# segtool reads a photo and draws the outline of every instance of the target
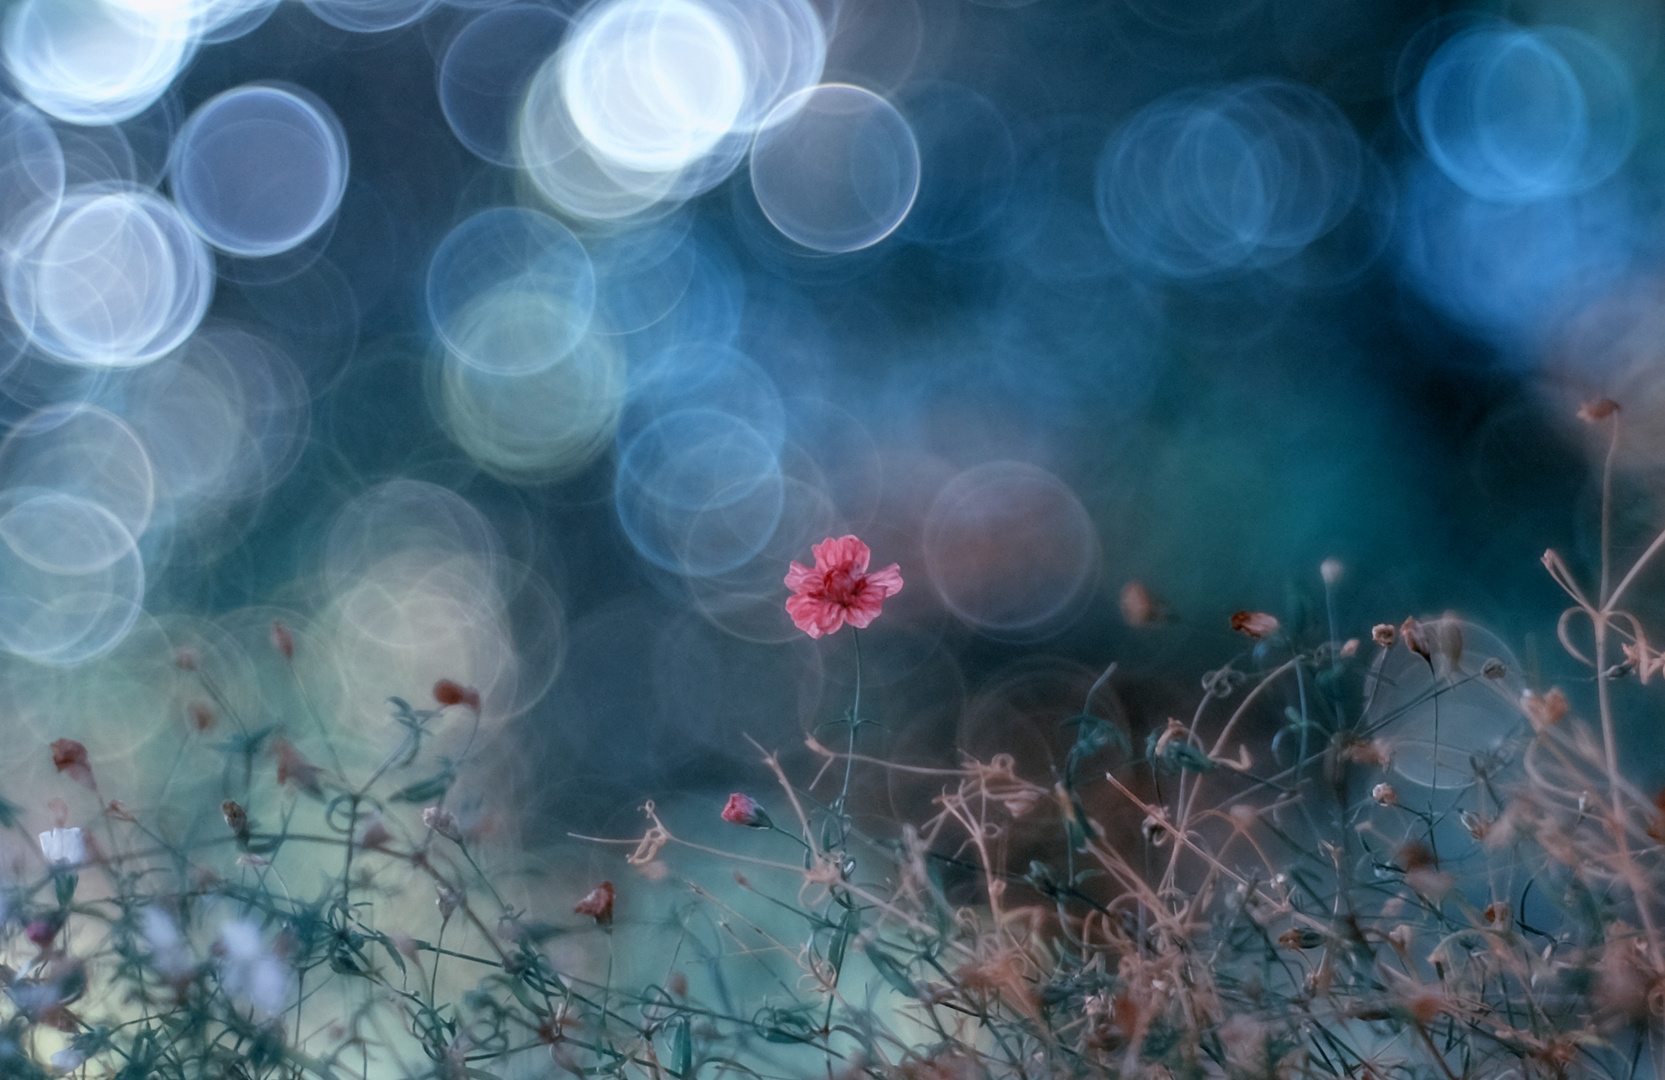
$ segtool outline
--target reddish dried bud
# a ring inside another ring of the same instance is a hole
[[[294,644],[292,635],[289,629],[279,620],[273,620],[270,631],[270,637],[273,647],[287,660],[292,660],[294,655]]]
[[[96,783],[89,761],[87,751],[84,745],[74,740],[63,738],[55,741],[51,744],[54,765],[59,773],[68,773],[71,778],[89,789],[96,790]]]
[[[1585,402],[1578,410],[1577,417],[1587,423],[1594,424],[1611,416],[1619,411],[1619,405],[1610,399],[1602,398]]]
[[[432,692],[435,700],[442,706],[466,705],[476,711],[480,712],[481,700],[478,691],[471,687],[465,687],[451,679],[442,679],[435,684]]]
[[[1569,705],[1564,693],[1558,688],[1553,688],[1541,696],[1529,690],[1522,693],[1521,704],[1535,730],[1541,732],[1559,723],[1566,715],[1569,710]]]
[[[1377,645],[1384,648],[1391,647],[1396,639],[1396,629],[1390,624],[1383,623],[1374,625],[1372,633],[1372,639]]]
[[[1124,622],[1131,627],[1141,627],[1149,625],[1157,621],[1159,616],[1158,606],[1153,596],[1143,584],[1137,581],[1132,581],[1125,584],[1120,593],[1120,609]]]
[[[1232,629],[1257,640],[1265,638],[1277,633],[1280,625],[1279,620],[1269,614],[1259,612],[1239,611],[1232,615],[1230,623]]]
[[[1431,664],[1432,660],[1432,652],[1423,630],[1422,624],[1413,617],[1407,617],[1399,629],[1399,634],[1408,649]]]
[[[756,828],[769,828],[772,823],[768,815],[756,800],[743,793],[732,793],[721,813],[722,820],[730,823]]]
[[[106,807],[106,815],[113,819],[128,822],[134,822],[137,818],[126,804],[118,800],[111,800]]]
[[[394,838],[380,814],[375,812],[367,818],[358,839],[359,847],[367,849],[385,849]]]
[[[593,916],[599,925],[611,925],[616,890],[610,881],[604,881],[586,895],[574,908],[574,913]]]
[[[216,718],[214,713],[208,704],[201,701],[193,701],[187,708],[188,719],[194,729],[199,732],[205,732],[211,729],[215,724]]]
[[[1383,782],[1375,785],[1372,790],[1372,798],[1382,806],[1394,806],[1398,804],[1398,798],[1396,790],[1390,784]]]
[[[321,767],[314,765],[285,739],[278,738],[273,741],[272,748],[277,766],[277,780],[280,785],[294,784],[315,797],[322,797],[322,789],[319,778],[323,771]]]
[[[225,800],[222,804],[221,810],[227,825],[240,842],[246,842],[250,834],[250,825],[246,811],[236,800]]]

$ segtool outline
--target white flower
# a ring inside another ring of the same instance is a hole
[[[79,1050],[72,1048],[67,1048],[50,1054],[51,1064],[59,1071],[67,1073],[78,1069],[86,1060],[86,1055]]]
[[[249,1004],[260,1018],[270,1018],[283,1010],[289,995],[290,973],[283,961],[267,950],[261,938],[259,927],[250,920],[236,920],[223,925],[218,939],[222,957],[221,984],[228,994]]]
[[[150,947],[152,963],[161,974],[170,979],[186,978],[195,969],[195,960],[174,920],[160,908],[148,905],[142,911],[143,933]]]
[[[48,862],[55,866],[70,866],[77,865],[85,861],[85,845],[82,831],[78,826],[67,828],[56,828],[39,834],[39,841],[42,851]]]
[[[86,1055],[79,1050],[72,1048],[66,1048],[50,1055],[50,1060],[55,1069],[62,1073],[72,1072],[79,1068],[86,1060]]]

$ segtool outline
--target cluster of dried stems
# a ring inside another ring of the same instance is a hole
[[[1234,618],[1255,647],[1205,678],[1190,718],[1134,723],[1149,735],[1137,747],[1113,697],[1113,664],[1059,732],[1072,740],[1062,765],[1041,777],[1007,754],[928,769],[858,752],[859,696],[844,750],[807,740],[821,771],[800,787],[771,753],[777,822],[746,797],[723,846],[677,836],[650,802],[646,833],[626,840],[618,922],[612,883],[596,884],[568,915],[509,905],[475,856],[477,836],[445,804],[463,757],[423,764],[422,735],[444,708],[478,708],[478,696],[446,682],[432,711],[395,703],[407,739],[361,783],[247,727],[223,746],[228,762],[276,764],[260,813],[228,799],[222,837],[182,843],[100,792],[79,743],[54,746],[54,763],[98,800],[97,843],[7,887],[0,973],[0,1080],[40,1080],[70,1072],[120,1080],[293,1077],[506,1080],[551,1074],[702,1080],[726,1076],[941,1080],[1130,1077],[1665,1077],[1665,956],[1659,888],[1665,809],[1622,774],[1611,683],[1659,674],[1665,662],[1622,601],[1665,542],[1662,532],[1615,584],[1609,579],[1612,452],[1604,465],[1600,573],[1592,597],[1553,551],[1544,564],[1572,600],[1559,628],[1566,652],[1594,674],[1596,724],[1582,725],[1560,689],[1525,694],[1513,751],[1471,758],[1463,775],[1424,788],[1390,771],[1397,725],[1467,684],[1501,684],[1501,662],[1465,656],[1454,618],[1378,627],[1372,646],[1330,635],[1308,648],[1264,614]],[[926,820],[864,828],[851,807],[855,771],[925,783],[938,791]],[[1371,704],[1391,651],[1403,647],[1427,666],[1427,688],[1387,710]],[[1618,409],[1594,402],[1585,418],[1619,433]],[[325,887],[302,896],[298,879],[323,867]],[[432,890],[421,914],[407,903],[417,881]]]

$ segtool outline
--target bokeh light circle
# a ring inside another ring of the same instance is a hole
[[[150,12],[109,0],[23,0],[6,13],[0,52],[15,86],[32,104],[60,120],[83,125],[114,124],[137,116],[164,94],[189,58],[194,44],[188,14],[169,4]]]
[[[713,149],[735,125],[745,101],[747,81],[740,54],[726,26],[710,9],[688,0],[616,0],[591,9],[576,27],[561,52],[561,89],[577,131],[602,160],[628,169],[660,173],[684,168]]]
[[[1473,195],[1493,200],[1521,202],[1562,196],[1589,188],[1612,175],[1628,156],[1637,134],[1637,102],[1621,62],[1601,42],[1565,27],[1537,32],[1489,24],[1457,34],[1438,49],[1425,66],[1417,90],[1416,123],[1428,155],[1452,181]]]
[[[19,323],[33,333],[35,342],[46,351],[68,362],[98,367],[125,367],[152,361],[180,345],[201,322],[213,294],[214,266],[207,250],[174,205],[147,190],[130,186],[92,185],[68,194],[48,224],[37,227],[40,239],[6,268],[5,294]]]
[[[1058,477],[1036,466],[1012,461],[996,461],[968,469],[953,478],[937,496],[925,518],[923,540],[927,574],[946,606],[967,624],[998,634],[1020,633],[1044,628],[1067,611],[1096,578],[1100,548],[1093,523],[1076,495]]]
[[[86,499],[59,493],[41,493],[20,500],[0,499],[0,648],[42,663],[72,666],[105,652],[117,645],[136,621],[144,598],[145,571],[132,537],[110,511]]]
[[[826,84],[796,93],[776,107],[753,143],[750,172],[753,191],[764,214],[781,233],[804,247],[827,253],[845,253],[874,245],[895,231],[912,207],[921,183],[919,146],[907,122],[893,106],[874,93],[848,84]]]
[[[568,17],[553,7],[517,2],[488,10],[476,17],[449,43],[439,71],[439,99],[450,129],[469,150],[488,161],[502,165],[515,165],[512,131],[516,111],[535,72],[553,52],[569,24]]]
[[[427,272],[426,293],[429,315],[442,341],[460,360],[496,375],[526,375],[554,364],[569,353],[586,334],[595,308],[596,285],[594,269],[586,249],[568,229],[547,215],[519,208],[498,208],[478,213],[454,229],[437,248]]]
[[[172,190],[181,210],[209,244],[235,255],[258,258],[286,251],[304,242],[328,222],[341,202],[348,181],[348,147],[340,123],[326,105],[302,89],[250,84],[224,92],[200,106],[179,133],[171,157]]]

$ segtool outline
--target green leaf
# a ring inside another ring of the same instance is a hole
[[[389,937],[385,935],[377,935],[377,938],[398,968],[402,975],[407,973],[405,959],[394,945]]]
[[[432,801],[443,795],[455,780],[455,771],[449,767],[423,780],[417,781],[391,794],[388,800],[416,803],[424,803]]]
[[[828,960],[835,972],[840,972],[848,944],[859,930],[861,916],[860,909],[852,908],[847,910],[841,923],[835,933],[828,951]]]
[[[692,1042],[690,1026],[687,1017],[682,1017],[677,1025],[674,1040],[673,1060],[674,1070],[680,1077],[687,1078],[692,1074]]]
[[[868,945],[865,950],[870,961],[883,978],[900,993],[916,999],[920,997],[919,991],[902,966],[896,960],[874,945]]]

